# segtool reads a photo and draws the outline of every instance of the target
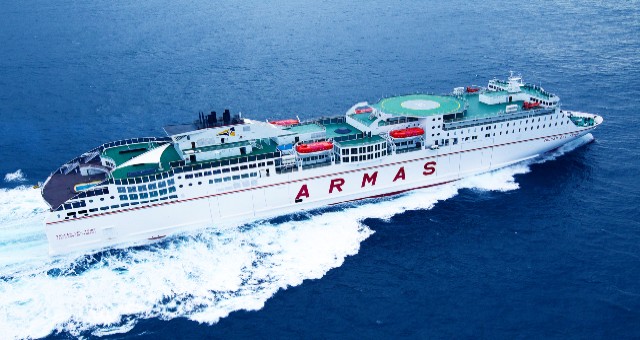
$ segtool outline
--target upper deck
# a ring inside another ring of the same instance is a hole
[[[462,110],[464,106],[463,101],[458,98],[451,96],[447,96],[424,94],[409,95],[386,98],[371,106],[382,112],[396,116],[407,116],[420,118],[437,115],[453,114]]]

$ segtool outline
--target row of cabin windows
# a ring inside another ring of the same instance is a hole
[[[227,168],[212,170],[191,174],[187,174],[183,177],[186,179],[198,178],[200,177],[216,175],[223,173],[227,173],[245,170],[251,169],[259,167],[270,166],[275,163],[272,161],[268,161],[266,162],[253,163],[246,165],[236,166]],[[181,176],[178,176],[178,180],[182,178]]]
[[[93,189],[81,192],[78,196],[78,198],[94,197],[95,196],[108,195],[109,191],[107,187],[102,188],[98,189]]]
[[[209,184],[210,184],[233,181],[242,179],[251,178],[249,177],[254,178],[258,176],[258,172],[254,172],[250,173],[245,173],[240,175],[236,175],[224,177],[221,177],[209,180]],[[196,185],[203,185],[202,181],[198,181]],[[193,186],[193,183],[188,183],[188,186]],[[185,186],[181,184],[178,188],[182,188]]]
[[[167,189],[161,189],[158,191],[141,192],[137,194],[133,193],[134,194],[128,194],[119,195],[119,199],[123,201],[130,200],[135,200],[142,199],[153,198],[166,195],[169,193],[177,192],[175,186],[172,186]]]
[[[542,126],[538,125],[535,127],[537,129],[544,128],[548,128],[552,127],[552,123],[547,126],[548,125],[544,124]],[[505,131],[500,131],[498,135],[502,135],[503,133],[504,132],[505,135],[509,134],[509,129]],[[491,133],[487,133],[486,135],[485,133],[485,137],[491,137]],[[476,140],[478,136],[472,136],[471,140]],[[466,137],[462,140],[467,141],[468,141],[470,137]],[[518,132],[522,132],[523,128],[518,128]],[[530,128],[526,127],[525,126],[524,131],[528,131],[529,129]],[[515,133],[515,129],[512,129],[511,133]],[[558,125],[557,121],[553,126],[558,126]],[[531,130],[535,129],[532,125],[530,130]],[[494,131],[493,135],[495,138],[496,134]]]
[[[118,179],[115,180],[115,184],[120,185],[127,185],[146,183],[164,179],[168,178],[169,176],[168,172],[164,172],[158,174],[145,176],[141,177]]]
[[[340,151],[342,155],[347,155],[351,154],[353,155],[373,152],[374,151],[378,151],[386,149],[386,143],[380,143],[378,144],[365,146],[348,148],[344,148]]]
[[[382,151],[364,155],[353,156],[349,157],[342,157],[342,162],[346,163],[351,162],[355,162],[369,160],[379,158],[386,155],[386,150],[382,150]]]
[[[509,123],[506,123],[506,127],[527,124],[536,122],[536,118],[530,120],[528,119],[519,121],[519,125],[518,122],[513,122],[513,124]],[[492,125],[480,127],[480,131],[489,130],[498,128],[497,124]],[[554,116],[545,116],[544,119],[540,118],[537,119],[537,122],[542,122],[547,121],[547,117],[550,120],[554,120]],[[459,132],[461,135],[465,134],[465,129],[461,129],[458,131],[453,131],[454,136]],[[477,132],[477,128],[468,128],[466,132],[468,133]],[[559,115],[558,113],[555,117],[555,119],[565,118],[565,114]],[[505,125],[505,123],[501,123],[499,128],[503,128]],[[434,134],[433,133],[432,137],[436,136],[440,136],[440,133]],[[560,121],[560,125],[564,125],[564,121]],[[554,126],[559,125],[557,121]],[[448,137],[451,133],[446,133]],[[565,122],[569,123],[569,119]]]
[[[118,193],[128,193],[143,192],[147,191],[155,190],[159,188],[164,188],[168,186],[171,186],[175,184],[175,179],[170,179],[168,180],[155,183],[151,183],[147,185],[143,184],[144,185],[125,187],[117,187]]]
[[[553,102],[547,101],[543,101],[533,97],[530,97],[530,101],[536,102],[536,103],[538,102],[544,105],[551,105],[555,103]]]
[[[321,154],[323,155],[305,156],[301,156],[302,160],[304,161],[308,161],[321,160],[326,158],[330,158],[330,155],[328,154]]]
[[[224,182],[229,182],[233,180],[236,180],[250,178],[254,178],[258,176],[258,174],[254,172],[252,173],[245,173],[245,174],[228,177],[211,179],[209,180],[209,184],[219,183]],[[202,184],[199,181],[198,184]]]
[[[170,195],[172,196],[167,196],[149,200],[150,201],[135,202],[118,204],[109,206],[105,206],[98,208],[92,208],[88,210],[83,210],[68,212],[65,219],[74,218],[78,215],[87,215],[90,213],[101,211],[105,211],[111,209],[115,209],[138,205],[139,204],[143,204],[152,203],[169,199],[176,199],[179,197],[176,195]]]

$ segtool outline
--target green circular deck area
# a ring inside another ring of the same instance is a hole
[[[395,97],[384,99],[377,104],[378,108],[383,112],[390,114],[406,116],[425,117],[425,116],[446,114],[458,112],[461,107],[461,102],[454,97],[418,94],[416,95],[411,95]]]

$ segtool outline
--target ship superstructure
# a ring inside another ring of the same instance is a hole
[[[418,94],[386,98],[374,104],[366,102],[357,103],[341,116],[304,121],[293,119],[267,122],[253,121],[225,111],[219,117],[215,112],[201,114],[194,123],[164,127],[168,137],[135,138],[103,144],[64,164],[49,177],[42,188],[42,195],[51,208],[45,226],[52,254],[150,242],[180,231],[205,227],[224,228],[252,220],[366,198],[384,196],[451,182],[467,176],[496,169],[537,156],[582,136],[603,122],[599,115],[561,109],[557,96],[512,74],[506,81],[490,80],[487,87],[457,87],[448,95]]]

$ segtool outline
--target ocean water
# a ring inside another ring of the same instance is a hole
[[[530,2],[508,1],[460,2],[226,1],[196,3],[181,1],[108,2],[27,0],[2,2],[0,12],[0,329],[3,338],[191,338],[639,338],[640,332],[640,152],[638,148],[640,93],[640,2],[560,1]],[[123,138],[163,135],[162,126],[195,119],[198,111],[230,109],[255,119],[306,118],[340,114],[358,101],[416,92],[448,93],[454,86],[483,85],[494,76],[505,78],[511,69],[560,96],[564,107],[602,114],[606,122],[590,135],[538,159],[452,184],[391,198],[344,205],[244,225],[233,231],[217,232],[214,228],[176,236],[151,246],[106,251],[95,254],[48,257],[43,223],[46,205],[31,186],[43,180],[60,164],[102,143]]]

